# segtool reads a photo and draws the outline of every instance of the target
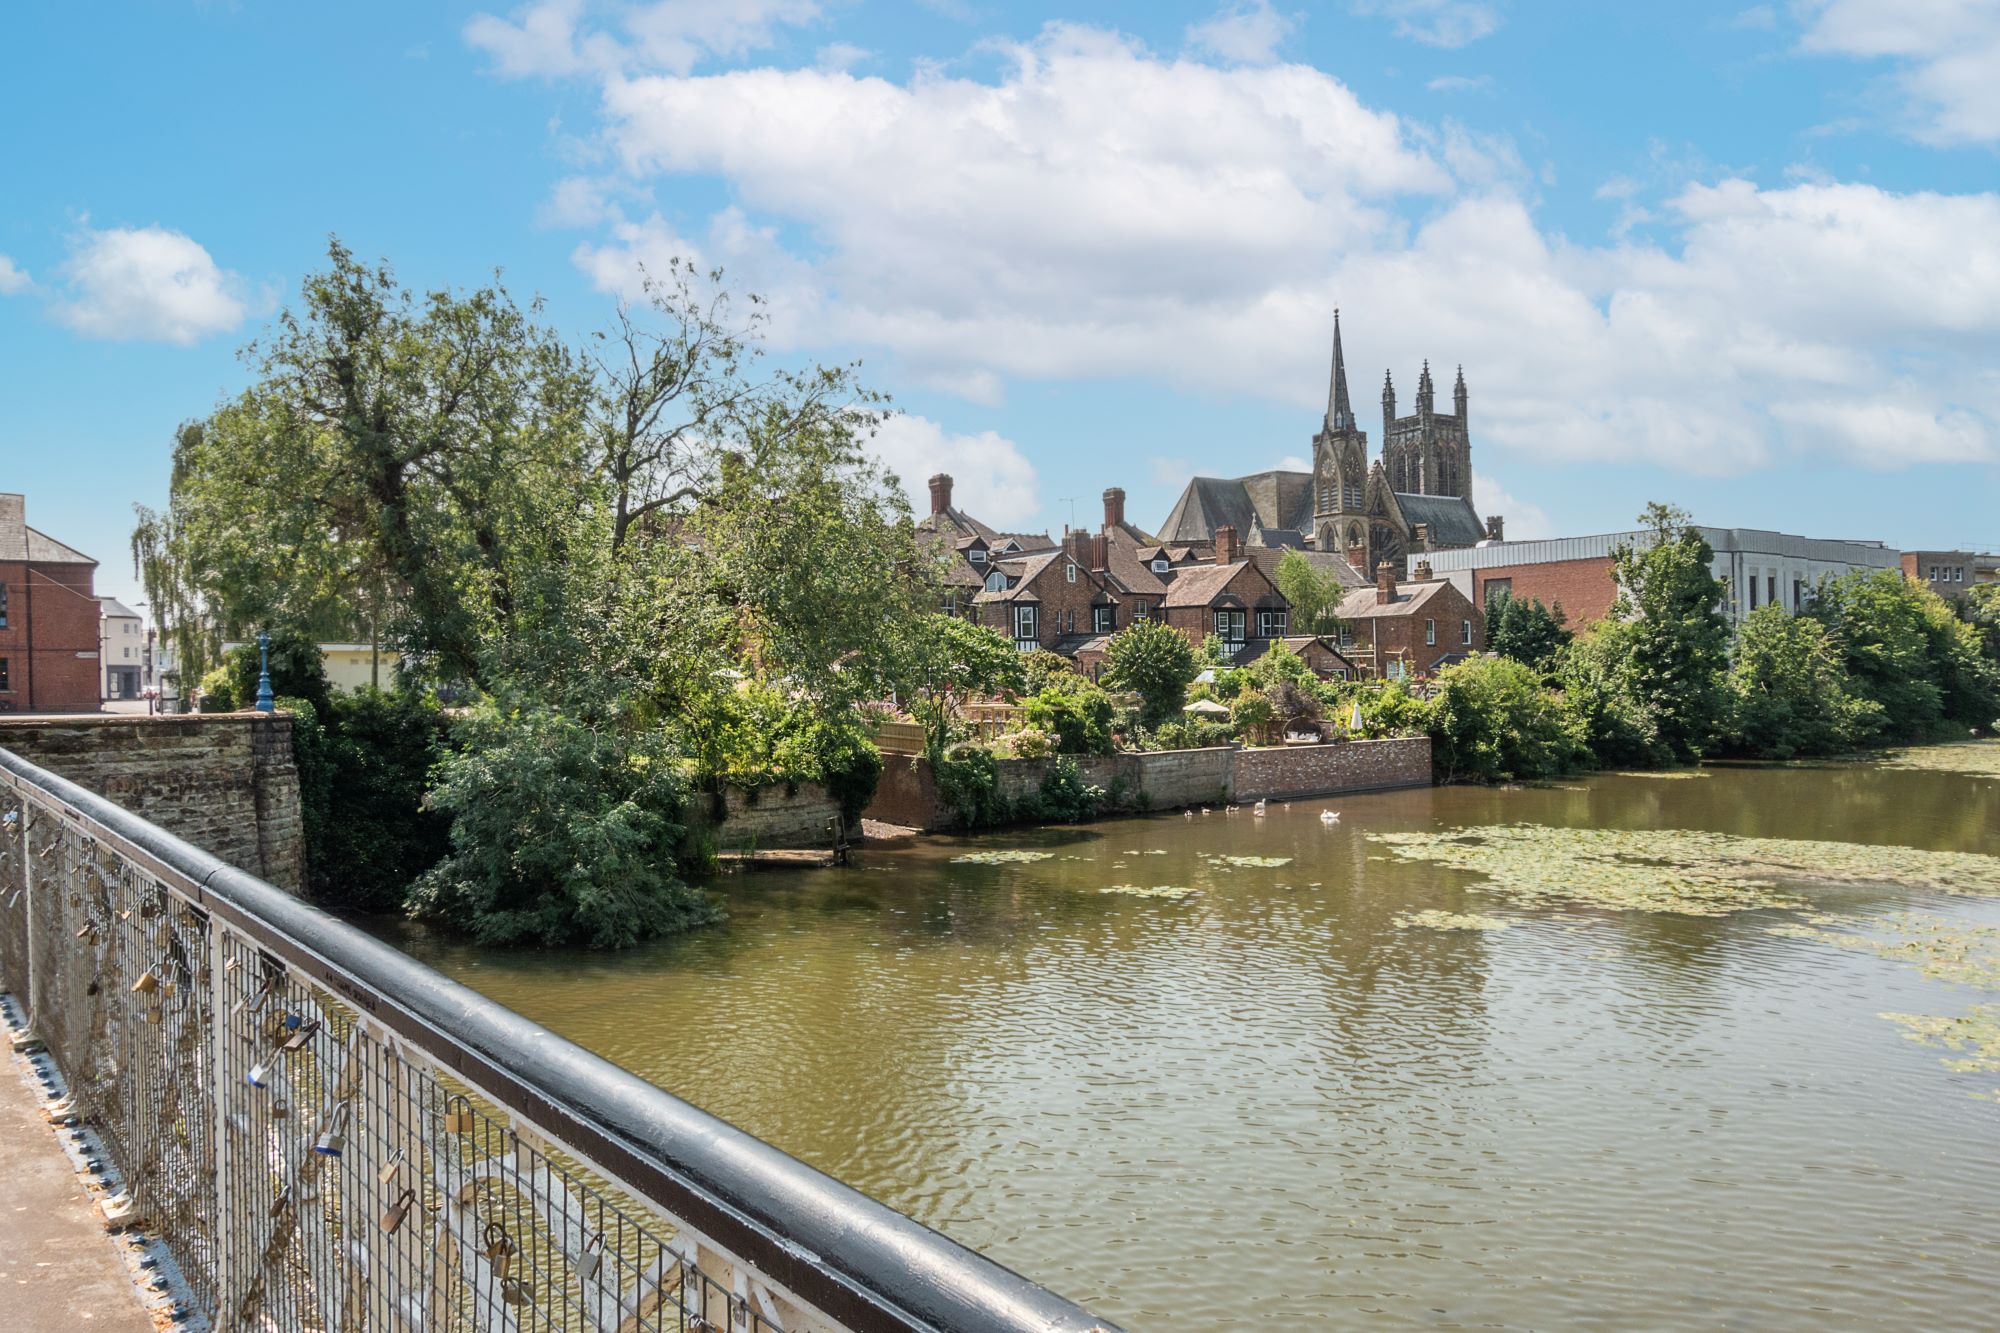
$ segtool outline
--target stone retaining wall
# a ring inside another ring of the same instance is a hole
[[[789,788],[781,783],[750,789],[729,787],[724,796],[725,816],[717,822],[712,797],[699,796],[689,802],[687,818],[691,830],[712,837],[716,850],[828,848],[835,842],[829,824],[839,816],[839,804],[820,783],[801,783]],[[895,756],[884,756],[886,766],[895,762]]]
[[[81,785],[224,860],[287,890],[298,893],[303,880],[303,831],[290,715],[248,712],[232,714],[0,718],[0,747]]]
[[[1427,737],[1264,749],[1211,748],[1075,758],[1083,780],[1119,797],[1118,810],[1148,811],[1267,798],[1285,799],[1431,784],[1431,743]],[[954,827],[957,816],[941,806],[928,758],[885,755],[883,778],[865,817],[927,830]],[[997,760],[998,793],[1011,804],[1038,788],[1052,760]]]

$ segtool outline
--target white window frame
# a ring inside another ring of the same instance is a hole
[[[1013,609],[1013,622],[1014,636],[1017,646],[1030,643],[1039,644],[1039,606],[1034,604],[1017,604]]]
[[[1425,619],[1425,646],[1436,646],[1436,624],[1435,619]]]
[[[1105,604],[1092,607],[1092,633],[1097,634],[1107,634],[1116,631],[1116,605]]]
[[[1076,583],[1078,574],[1078,568],[1076,564],[1072,562],[1066,562],[1066,581],[1072,584]]]
[[[968,550],[968,557],[971,563],[982,567],[986,565],[988,558],[987,551],[983,548],[974,547]]]
[[[1172,563],[1165,557],[1154,558],[1151,564],[1153,571],[1157,573],[1169,572]]]
[[[1242,609],[1232,608],[1217,608],[1214,612],[1213,623],[1216,636],[1225,643],[1240,644],[1246,642],[1247,626],[1247,615]],[[1233,638],[1228,630],[1233,628],[1235,632]]]
[[[1268,639],[1284,637],[1287,632],[1288,613],[1282,609],[1260,609],[1257,613],[1258,637]]]
[[[1470,647],[1473,642],[1473,622],[1469,619],[1464,619],[1462,623],[1462,645]]]

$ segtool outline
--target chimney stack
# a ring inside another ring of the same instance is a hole
[[[1420,560],[1415,567],[1414,582],[1427,582],[1434,581],[1434,575],[1433,568],[1428,560]]]
[[[1078,528],[1066,530],[1065,545],[1070,559],[1079,566],[1089,567],[1092,550],[1091,534],[1085,529]]]
[[[1222,525],[1215,530],[1215,539],[1216,560],[1219,565],[1236,564],[1239,554],[1237,529],[1232,525]]]
[[[1100,533],[1092,536],[1090,540],[1090,568],[1093,572],[1104,573],[1108,567],[1108,537],[1104,534]]]
[[[1392,567],[1387,560],[1383,560],[1376,566],[1376,604],[1387,605],[1394,601],[1396,590],[1396,581]]]
[[[942,514],[951,507],[953,480],[949,474],[938,473],[931,476],[928,481],[931,503],[931,511],[933,515]]]
[[[1121,488],[1113,487],[1105,490],[1102,495],[1104,512],[1104,525],[1107,529],[1121,525],[1125,522],[1125,491]]]
[[[1504,541],[1504,516],[1494,515],[1488,517],[1486,521],[1487,536],[1489,540],[1497,542]]]
[[[1413,525],[1413,547],[1419,551],[1426,551],[1429,547],[1429,523],[1419,522]]]

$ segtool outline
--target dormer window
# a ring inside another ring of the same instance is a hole
[[[984,584],[986,590],[995,592],[1004,591],[1007,586],[1007,580],[1005,574],[1001,571],[996,569],[989,573]]]
[[[1152,570],[1157,573],[1164,573],[1170,570],[1170,561],[1164,557],[1157,557],[1152,561],[1151,566]]]
[[[968,550],[968,558],[973,565],[984,566],[987,562],[987,552],[982,548],[975,547]]]

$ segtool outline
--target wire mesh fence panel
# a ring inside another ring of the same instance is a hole
[[[77,1112],[94,1126],[122,1172],[133,1210],[172,1247],[200,1310],[225,1329],[824,1333],[839,1329],[1108,1332],[1111,1326],[538,1028],[343,925],[0,750],[0,984],[25,999],[33,1030],[65,1073]]]

